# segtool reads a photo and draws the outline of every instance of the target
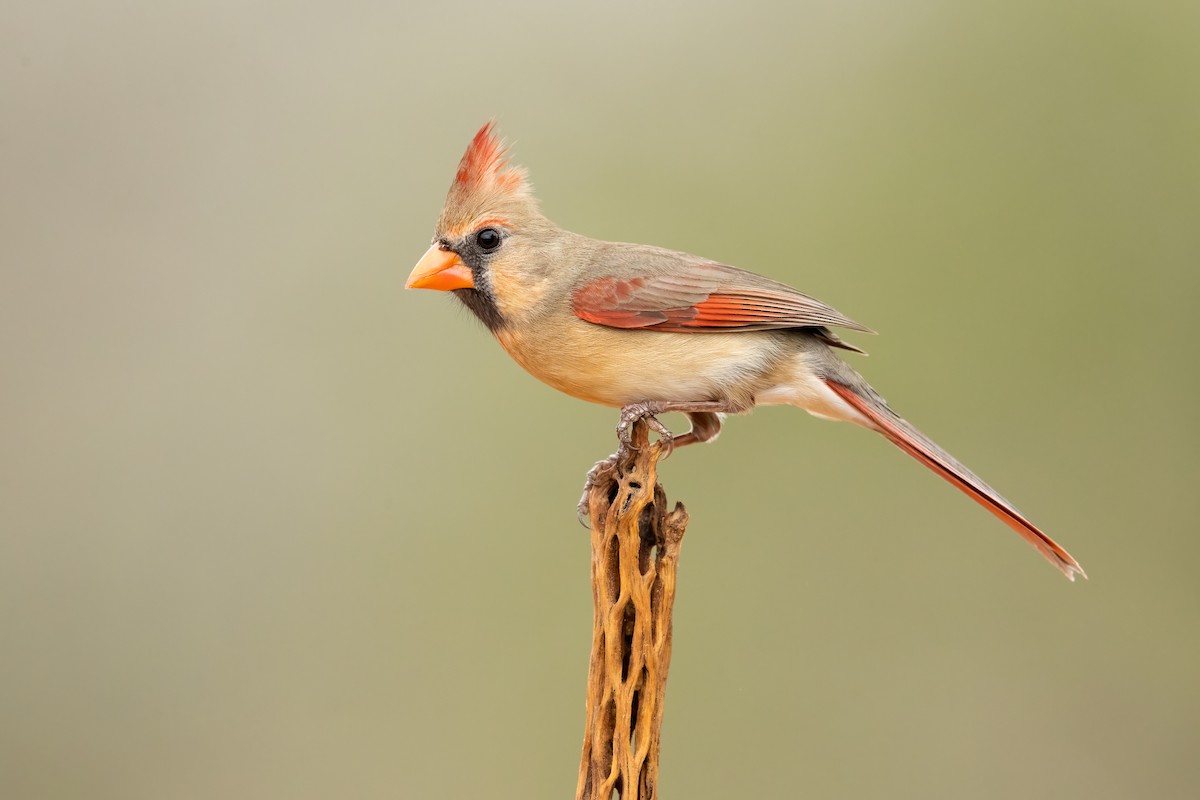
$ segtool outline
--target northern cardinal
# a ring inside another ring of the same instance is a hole
[[[1033,545],[1070,580],[1086,574],[1076,561],[992,488],[891,409],[882,398],[834,349],[861,351],[837,337],[828,326],[871,332],[822,302],[769,278],[685,253],[644,245],[599,241],[561,229],[542,214],[523,169],[507,165],[505,148],[489,122],[477,132],[464,154],[438,220],[432,244],[409,276],[405,287],[452,291],[487,327],[503,347],[527,372],[558,390],[583,400],[623,409],[618,432],[626,443],[631,422],[644,416],[664,440],[676,447],[716,439],[724,413],[744,413],[761,404],[789,404],[822,418],[848,421],[879,433],[972,498]],[[671,411],[686,413],[692,424],[689,432],[673,437],[653,416]]]

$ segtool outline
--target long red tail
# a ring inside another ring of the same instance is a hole
[[[829,388],[871,422],[890,441],[962,491],[1015,531],[1036,548],[1070,580],[1074,581],[1076,574],[1086,578],[1085,572],[1070,554],[1030,522],[1006,500],[977,476],[877,399],[863,396],[849,387],[833,380],[825,379]]]

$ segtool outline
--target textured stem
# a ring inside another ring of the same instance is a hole
[[[657,443],[649,444],[647,423],[639,420],[633,429],[633,448],[619,452],[614,466],[589,491],[592,557],[591,572],[594,604],[593,635],[587,687],[586,722],[576,800],[611,800],[614,789],[625,800],[648,800],[656,797],[665,686],[670,659],[677,560],[688,517],[681,503],[668,513],[665,492],[656,480],[656,466],[662,450]]]

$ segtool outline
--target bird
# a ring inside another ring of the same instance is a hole
[[[874,332],[818,300],[771,278],[687,253],[647,245],[602,241],[562,229],[542,214],[525,169],[509,162],[509,149],[490,120],[474,135],[461,159],[436,223],[432,242],[407,279],[406,287],[450,292],[475,315],[516,362],[536,378],[573,398],[621,409],[617,435],[628,446],[631,424],[644,417],[669,450],[718,438],[724,415],[745,413],[760,405],[790,405],[822,418],[847,422],[877,432],[971,498],[1024,538],[1069,579],[1086,575],[1078,562],[989,485],[902,417],[838,353],[863,352],[831,329]],[[656,416],[679,411],[688,417],[691,429],[674,437]]]

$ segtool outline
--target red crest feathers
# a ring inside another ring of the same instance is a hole
[[[455,187],[461,190],[470,191],[490,183],[511,191],[519,190],[524,180],[524,174],[519,169],[505,170],[507,147],[503,141],[496,135],[494,122],[489,121],[476,133],[460,162],[455,179]]]

